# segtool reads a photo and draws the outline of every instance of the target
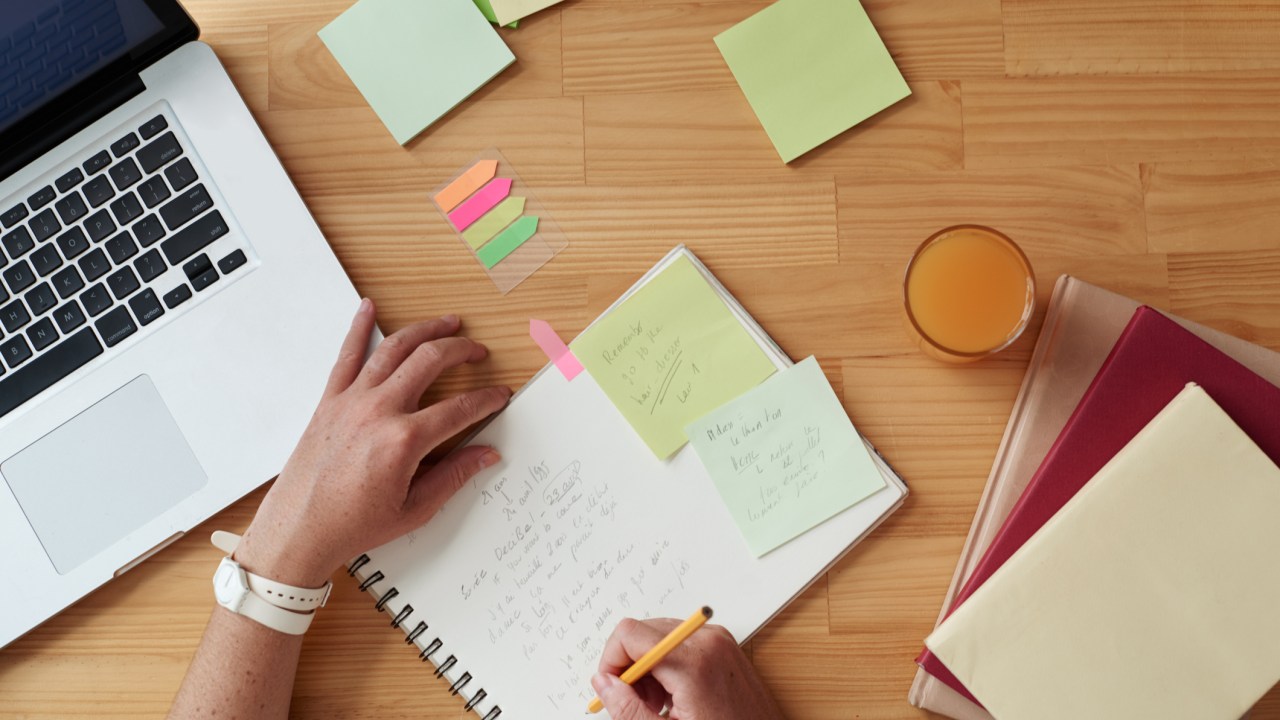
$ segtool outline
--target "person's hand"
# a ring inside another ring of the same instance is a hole
[[[441,373],[460,364],[480,362],[488,355],[485,346],[458,336],[459,319],[452,316],[411,325],[386,338],[366,361],[366,353],[376,317],[371,301],[362,301],[318,407],[291,458],[265,498],[234,556],[247,570],[293,586],[320,587],[341,564],[371,547],[378,546],[422,525],[474,474],[500,460],[493,448],[467,447],[454,452],[432,468],[421,467],[424,457],[445,440],[502,408],[512,394],[506,387],[492,387],[457,395],[419,410],[420,398]]]
[[[617,677],[674,629],[680,621],[672,619],[637,620],[625,619],[619,623],[605,645],[597,675],[592,678],[592,685],[613,720],[659,720],[662,709],[667,706],[672,720],[782,720],[783,716],[765,685],[730,633],[721,626],[705,625],[674,650],[645,677],[630,687]]]

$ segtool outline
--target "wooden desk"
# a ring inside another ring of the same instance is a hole
[[[1124,4],[1079,0],[864,0],[913,89],[913,97],[787,167],[780,162],[711,41],[715,34],[767,4],[726,0],[571,0],[503,32],[520,62],[404,150],[395,144],[314,34],[353,0],[187,0],[359,289],[379,302],[385,329],[450,311],[463,313],[469,332],[496,351],[484,370],[446,380],[442,392],[495,380],[519,387],[544,361],[526,335],[527,317],[544,317],[565,334],[575,333],[675,243],[689,243],[794,358],[816,353],[855,422],[902,473],[914,491],[907,505],[753,642],[754,659],[792,718],[920,718],[905,700],[920,642],[933,625],[1022,375],[1035,332],[995,360],[964,367],[941,366],[914,351],[900,327],[899,286],[905,261],[919,242],[941,226],[966,221],[993,225],[1015,238],[1029,254],[1045,292],[1066,272],[1280,350],[1280,5],[1230,0]],[[213,528],[243,529],[261,498],[251,495],[166,551],[0,652],[0,713],[31,717],[157,717],[166,712],[213,605],[208,583],[218,555],[206,541]],[[463,712],[349,580],[343,579],[307,639],[292,707],[297,718],[463,718]],[[499,295],[431,208],[425,193],[488,145],[502,149],[572,239],[570,248],[507,297]],[[1280,717],[1280,689],[1259,705],[1254,718]]]

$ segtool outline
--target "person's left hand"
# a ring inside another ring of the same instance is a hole
[[[461,325],[456,315],[411,325],[386,338],[366,361],[365,355],[376,317],[371,301],[362,301],[318,407],[291,458],[265,498],[234,556],[248,571],[299,587],[320,587],[339,566],[361,552],[394,539],[424,524],[471,476],[500,460],[492,447],[463,447],[433,467],[420,467],[424,457],[450,437],[502,408],[512,394],[506,387],[493,387],[456,395],[419,410],[420,398],[443,371],[461,364],[479,362],[488,356],[485,346],[456,335]]]

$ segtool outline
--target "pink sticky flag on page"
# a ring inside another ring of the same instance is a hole
[[[583,367],[551,326],[547,322],[535,319],[530,319],[530,336],[557,367],[567,380],[572,380],[583,371]]]
[[[460,233],[477,221],[508,196],[511,190],[512,182],[511,178],[497,178],[487,184],[473,196],[448,215],[450,221]]]

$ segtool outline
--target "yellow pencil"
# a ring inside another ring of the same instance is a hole
[[[638,660],[620,676],[621,681],[631,685],[646,675],[672,651],[706,623],[713,616],[712,608],[704,606],[677,627]],[[588,712],[593,714],[601,711],[605,707],[597,696],[588,704]]]

